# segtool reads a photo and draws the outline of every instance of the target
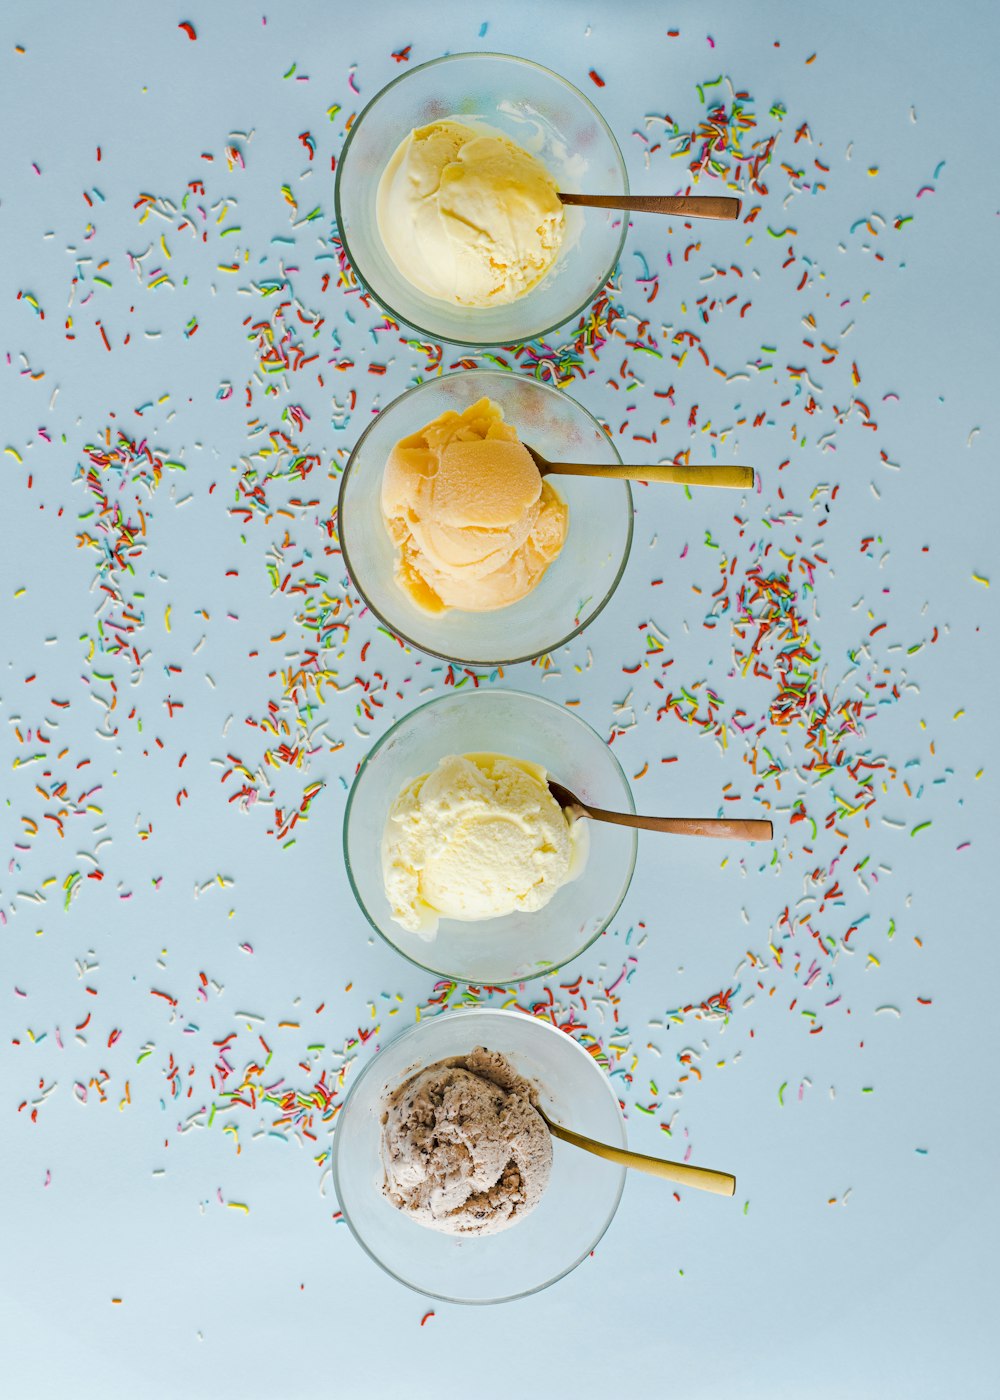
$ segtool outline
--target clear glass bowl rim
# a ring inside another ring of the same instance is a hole
[[[359,282],[369,295],[398,323],[411,328],[435,342],[466,346],[473,350],[497,348],[508,343],[500,340],[458,340],[421,326],[392,307],[361,275],[343,228],[341,205],[341,180],[353,139],[367,114],[386,92],[420,72],[436,66],[461,60],[498,59],[536,69],[568,89],[589,108],[595,120],[607,135],[620,167],[624,196],[629,193],[628,173],[621,149],[613,132],[598,109],[580,89],[556,72],[528,58],[496,51],[468,51],[442,56],[422,63],[399,75],[381,88],[357,116],[345,141],[338,161],[334,187],[335,220],[344,251]],[[591,293],[574,311],[554,323],[529,334],[525,339],[529,341],[544,337],[580,316],[608,282],[621,257],[628,229],[628,219],[623,217],[617,247],[611,262]]]
[[[470,1306],[488,1306],[513,1301],[543,1291],[574,1271],[600,1243],[617,1213],[624,1190],[627,1168],[622,1168],[619,1186],[611,1209],[600,1231],[572,1263],[543,1284],[493,1300],[474,1300],[425,1290],[399,1276],[371,1251],[354,1224],[340,1196],[338,1130],[335,1126],[331,1162],[334,1190],[345,1221],[354,1238],[369,1258],[391,1277],[416,1293],[443,1301]],[[574,1037],[541,1019],[524,1012],[490,1007],[466,1007],[442,1011],[436,1015],[475,1018],[483,1017],[522,1018],[526,1016],[547,1032],[562,1036],[573,1044],[599,1074],[613,1102],[622,1132],[622,1147],[627,1146],[627,1131],[623,1112],[610,1080],[601,1071],[595,1060]],[[378,1063],[380,1055],[377,1051],[361,1070],[344,1099],[342,1111],[361,1084]],[[386,1046],[415,1035],[437,1016],[415,1023],[387,1041]]]

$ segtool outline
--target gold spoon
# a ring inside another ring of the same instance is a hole
[[[675,1183],[717,1194],[732,1197],[735,1193],[737,1179],[731,1174],[682,1163],[668,1161],[602,1143],[553,1122],[540,1107],[537,1110],[553,1136],[571,1145],[623,1166],[630,1167]]]
[[[723,487],[747,490],[753,489],[755,482],[754,469],[744,466],[714,464],[690,466],[672,464],[651,466],[606,466],[574,463],[552,462],[527,444],[523,444],[537,466],[541,476],[552,475],[587,476],[695,486]]]
[[[750,841],[769,841],[773,839],[773,828],[770,820],[750,819],[712,819],[654,817],[615,812],[586,804],[561,784],[549,778],[547,784],[550,792],[564,812],[574,817],[585,817],[624,826],[673,834]]]
[[[736,197],[710,196],[640,196],[627,195],[613,196],[574,194],[559,192],[558,197],[563,204],[610,209],[619,209],[632,212],[651,212],[686,218],[705,218],[717,220],[733,220],[739,217],[742,202]]]

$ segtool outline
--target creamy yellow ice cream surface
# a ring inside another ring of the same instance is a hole
[[[548,790],[544,768],[500,754],[476,753],[443,757],[434,771],[416,778],[404,787],[390,808],[382,843],[382,867],[385,890],[395,922],[432,940],[440,918],[475,921],[541,909],[564,884],[578,876],[586,861],[587,844],[586,822],[568,819]]]
[[[417,606],[435,614],[451,608],[487,612],[516,602],[532,590],[563,546],[567,528],[567,507],[543,477],[497,404],[485,397],[459,414],[450,410],[395,445],[386,466],[381,493],[382,513],[397,550],[396,580]]]
[[[530,290],[548,271],[558,255],[566,224],[554,179],[536,157],[501,133],[445,119],[411,131],[396,149],[379,182],[376,201],[377,223],[385,248],[402,277],[429,296],[453,304],[482,307],[512,302]]]

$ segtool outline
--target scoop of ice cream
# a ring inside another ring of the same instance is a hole
[[[495,1233],[516,1223],[536,1206],[548,1182],[553,1158],[550,1132],[534,1106],[536,1092],[499,1053],[479,1047],[467,1056],[446,1060],[429,1067],[396,1089],[390,1096],[382,1120],[381,1152],[384,1171],[384,1192],[393,1205],[423,1225],[449,1233],[466,1235]]]
[[[455,304],[481,307],[511,302],[529,291],[551,267],[562,243],[565,220],[555,183],[544,165],[534,156],[501,133],[447,119],[411,131],[395,150],[379,182],[376,203],[377,225],[386,250],[402,276],[428,296]]]
[[[516,602],[533,589],[562,547],[567,529],[567,507],[546,481],[497,404],[485,397],[459,414],[450,410],[394,446],[383,477],[381,504],[384,518],[397,549],[396,580],[420,608],[433,613],[456,607],[468,611],[490,611]]]
[[[541,909],[564,884],[578,875],[587,857],[586,822],[570,821],[548,790],[544,768],[499,754],[469,754],[443,757],[435,770],[406,784],[391,806],[382,842],[383,880],[393,919],[407,929],[433,939],[440,917],[473,921]]]

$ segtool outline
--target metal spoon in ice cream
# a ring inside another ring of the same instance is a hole
[[[629,465],[611,466],[556,462],[551,462],[525,442],[524,446],[537,467],[541,476],[557,475],[587,476],[706,487],[724,487],[751,491],[756,483],[752,467],[723,464],[689,465],[670,464],[649,466]]]
[[[773,827],[771,821],[755,819],[737,819],[656,817],[614,812],[587,804],[562,785],[550,778],[546,782],[550,792],[562,809],[570,816],[583,817],[619,825],[673,834],[711,837],[721,839],[753,841],[769,841],[773,839]]]
[[[599,1142],[553,1122],[536,1103],[536,1110],[548,1127],[553,1136],[571,1145],[613,1162],[692,1188],[732,1197],[735,1193],[737,1179],[731,1174],[682,1163],[671,1162]]]
[[[741,202],[738,198],[721,196],[671,196],[617,195],[611,196],[559,193],[558,198],[563,204],[638,212],[660,213],[685,218],[704,218],[718,220],[736,220],[741,212]]]

